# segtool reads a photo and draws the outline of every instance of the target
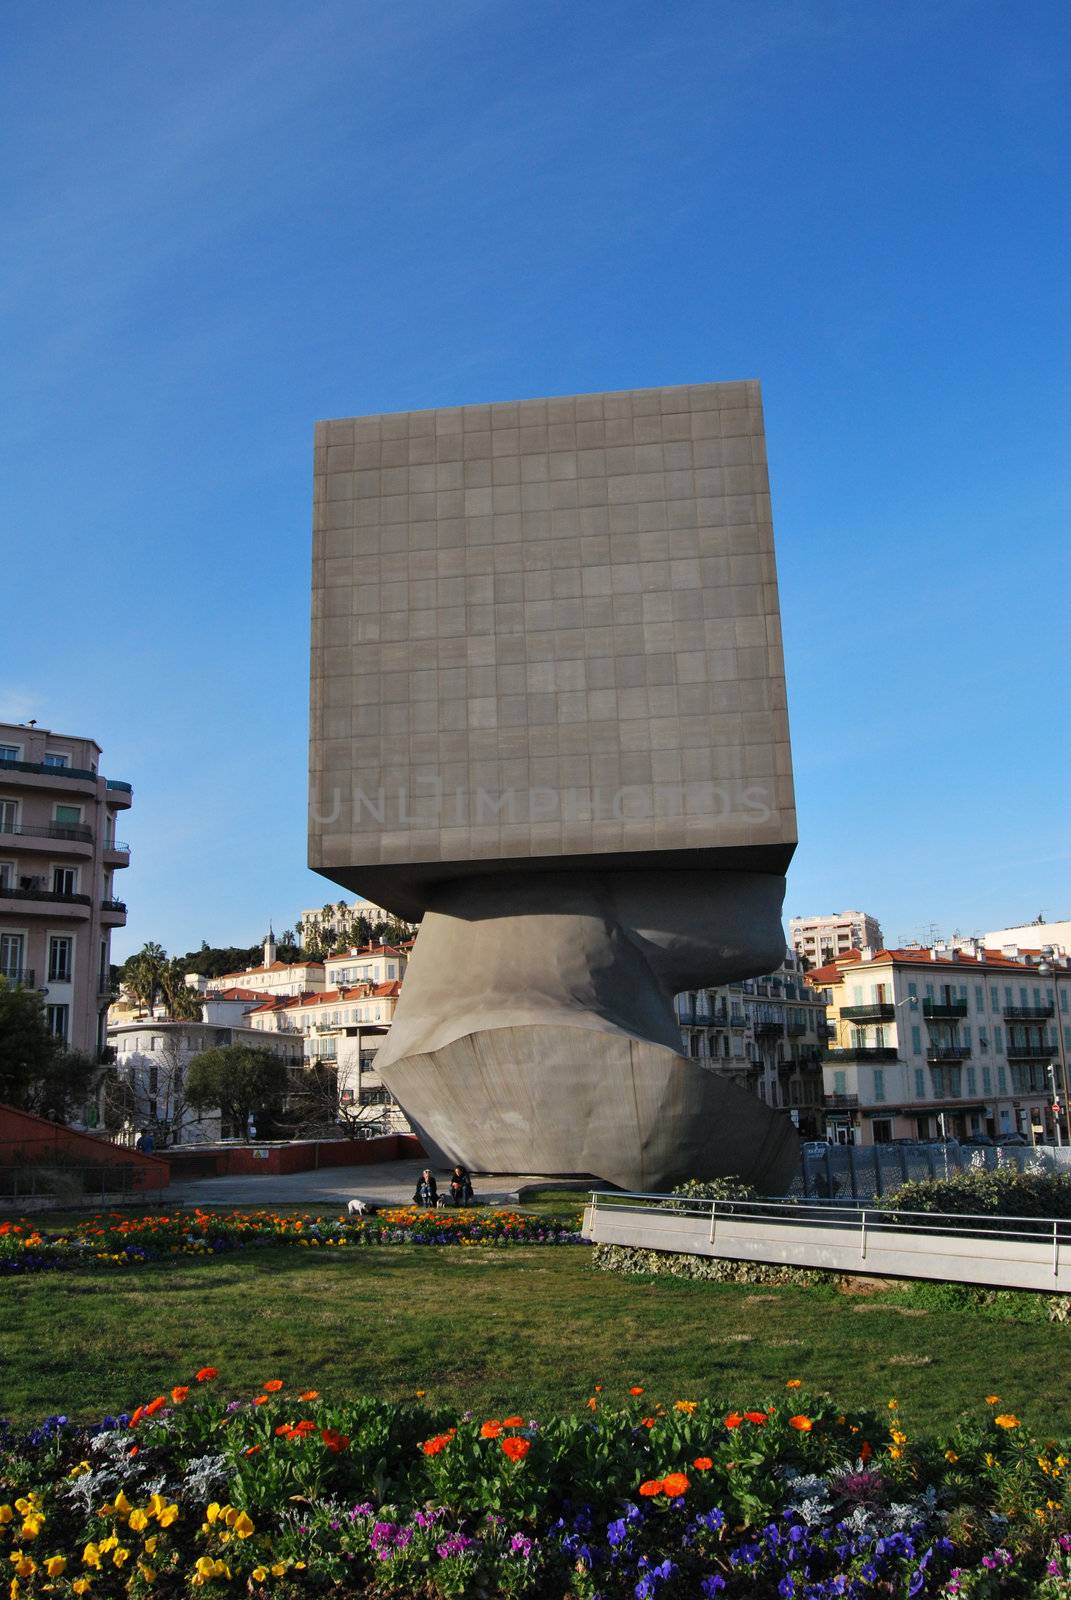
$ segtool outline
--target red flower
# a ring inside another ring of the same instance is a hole
[[[481,1437],[486,1438],[496,1438],[500,1436],[503,1430],[503,1424],[497,1419],[488,1419],[482,1423],[480,1430]]]
[[[789,1425],[798,1432],[810,1432],[813,1428],[813,1421],[805,1415],[800,1414],[794,1416],[789,1419]]]
[[[525,1420],[523,1417],[516,1415],[512,1415],[504,1419],[503,1427],[523,1427]]]
[[[724,1424],[727,1429],[734,1429],[739,1427],[743,1419],[740,1414],[733,1412],[728,1415],[724,1420]]]
[[[684,1494],[690,1486],[690,1482],[686,1475],[678,1472],[667,1475],[663,1480],[662,1487],[665,1494],[674,1498],[678,1497]]]
[[[268,1393],[275,1393],[281,1390],[284,1386],[283,1380],[275,1379],[266,1381],[263,1385],[263,1389]]]
[[[644,1390],[643,1386],[635,1385],[629,1388],[629,1393],[633,1396],[638,1396],[643,1394]]]
[[[249,1447],[243,1452],[247,1457],[259,1452],[262,1448],[260,1444],[256,1444]]]
[[[501,1448],[510,1460],[516,1462],[522,1460],[527,1454],[531,1447],[530,1441],[516,1436],[511,1436],[501,1440]]]
[[[698,1471],[703,1472],[710,1470],[713,1466],[713,1462],[710,1457],[702,1456],[695,1459],[692,1464],[694,1469]]]
[[[658,1495],[663,1492],[663,1485],[662,1480],[647,1480],[639,1485],[638,1493],[642,1496],[649,1497]]]
[[[171,1391],[171,1398],[174,1403],[179,1404],[183,1402],[188,1396],[190,1391],[188,1386],[176,1386]]]
[[[745,1419],[756,1425],[760,1426],[765,1425],[768,1419],[766,1412],[748,1411],[744,1413]]]
[[[154,1416],[166,1403],[166,1397],[162,1395],[157,1397],[144,1407],[143,1415],[147,1416]]]
[[[326,1448],[334,1453],[340,1453],[347,1448],[350,1442],[349,1436],[345,1435],[330,1427],[321,1429],[321,1437]]]
[[[204,1366],[195,1375],[197,1382],[202,1383],[210,1381],[218,1377],[218,1369],[210,1366]]]

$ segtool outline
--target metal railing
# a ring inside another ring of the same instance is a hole
[[[29,762],[5,758],[0,760],[0,771],[13,771],[67,779],[88,780],[95,783],[99,775],[94,770],[62,766],[46,762]]]
[[[1054,1015],[1054,1003],[1049,1003],[1035,1006],[1013,1005],[1004,1005],[1003,1010],[1003,1017],[1007,1020],[1037,1020],[1041,1021],[1051,1019]]]
[[[790,1265],[1053,1291],[1071,1284],[1071,1219],[920,1212],[808,1201],[695,1199],[681,1196],[592,1190],[583,1233],[594,1242]]]
[[[937,1001],[925,999],[923,1003],[923,1016],[927,1019],[952,1021],[967,1017],[967,1000],[949,999]]]
[[[116,791],[128,794],[132,794],[132,785],[125,781],[110,779],[106,779],[106,789]]]
[[[954,1063],[961,1062],[970,1058],[972,1051],[971,1046],[962,1044],[943,1046],[932,1046],[927,1048],[926,1059],[929,1064]]]
[[[119,912],[125,914],[127,910],[127,904],[120,900],[106,899],[101,900],[101,910],[106,911]]]
[[[896,1061],[898,1057],[896,1047],[884,1046],[855,1045],[828,1050],[829,1062],[848,1061]]]
[[[106,852],[114,852],[128,855],[132,852],[129,843],[111,838],[105,839],[103,847]]]
[[[5,883],[0,888],[0,897],[25,901],[50,902],[70,905],[75,904],[90,906],[93,900],[89,895],[20,887]]]
[[[1012,1042],[1008,1042],[1006,1053],[1009,1061],[1016,1060],[1044,1061],[1055,1060],[1059,1048],[1055,1045],[1038,1045],[1034,1044],[1022,1045]]]
[[[840,1014],[845,1020],[860,1022],[874,1022],[893,1021],[895,1016],[895,1009],[892,1003],[884,1002],[876,1002],[869,1004],[865,1004],[843,1007]]]
[[[18,824],[16,825],[0,825],[0,832],[7,836],[40,838],[85,843],[92,843],[92,829],[86,824]]]

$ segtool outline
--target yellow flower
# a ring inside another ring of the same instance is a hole
[[[84,1577],[80,1577],[73,1582],[71,1586],[73,1593],[79,1596],[85,1595],[90,1589],[90,1581]]]
[[[84,1565],[100,1569],[101,1564],[100,1559],[100,1551],[98,1545],[93,1542],[89,1542],[84,1547],[82,1559]]]
[[[131,1554],[130,1550],[124,1547],[119,1547],[114,1551],[113,1558],[113,1563],[117,1568],[122,1567],[129,1558]]]
[[[898,1410],[898,1401],[895,1399],[890,1399],[887,1404],[887,1408],[891,1410]]]
[[[59,1554],[49,1557],[44,1564],[46,1573],[50,1578],[62,1575],[66,1568],[67,1564],[67,1558]]]
[[[34,1513],[24,1519],[21,1529],[21,1537],[26,1540],[32,1540],[37,1536],[44,1524],[45,1518],[39,1513]]]
[[[139,1574],[145,1582],[151,1584],[155,1579],[156,1574],[155,1569],[140,1560],[137,1569]]]
[[[24,1555],[19,1558],[14,1570],[17,1576],[21,1578],[27,1578],[33,1576],[37,1570],[36,1563],[29,1557]]]
[[[259,1566],[253,1569],[251,1576],[254,1581],[259,1583],[264,1581],[268,1575],[266,1568]]]
[[[1021,1425],[1019,1420],[1014,1414],[1008,1413],[1003,1413],[998,1415],[994,1419],[995,1425],[1008,1430],[1017,1428]]]
[[[144,1550],[146,1554],[152,1555],[156,1549],[158,1541],[158,1536],[154,1534],[144,1541]]]
[[[218,1502],[211,1502],[208,1506],[206,1512],[206,1519],[209,1524],[214,1524],[220,1516],[223,1509]]]
[[[131,1531],[138,1532],[143,1530],[148,1526],[149,1520],[149,1515],[145,1510],[139,1509],[135,1509],[130,1514],[128,1521],[128,1525]]]
[[[121,1514],[128,1514],[133,1507],[121,1489],[114,1502],[114,1509]]]
[[[1000,1397],[994,1394],[985,1396],[985,1403],[988,1405],[996,1405],[1000,1403]]]
[[[0,1525],[10,1523],[13,1519],[13,1512],[11,1504],[0,1504]]]
[[[160,1526],[165,1528],[170,1526],[177,1520],[179,1513],[178,1504],[172,1503],[165,1506],[163,1510],[158,1513],[158,1521]]]
[[[894,1459],[899,1459],[903,1453],[901,1448],[895,1445],[889,1447],[888,1454]]]
[[[286,1566],[282,1563],[277,1562],[272,1565],[271,1570],[272,1575],[277,1576],[281,1576],[285,1574]]]
[[[213,1572],[215,1564],[214,1559],[208,1556],[200,1556],[195,1563],[195,1572],[203,1578],[211,1576]]]
[[[254,1524],[246,1512],[242,1511],[238,1515],[233,1524],[233,1530],[236,1536],[240,1539],[248,1538],[254,1531]]]
[[[990,1452],[986,1452],[984,1456],[984,1462],[987,1467],[993,1467],[996,1462],[995,1456]]]
[[[697,1408],[697,1402],[688,1400],[677,1400],[674,1404],[674,1409],[686,1414],[691,1415]]]
[[[953,1449],[949,1449],[944,1452],[945,1459],[951,1463],[955,1463],[959,1458],[958,1454]]]

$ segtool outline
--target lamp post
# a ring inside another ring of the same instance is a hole
[[[1053,1095],[1054,1103],[1059,1103],[1064,1117],[1068,1143],[1071,1144],[1071,1109],[1068,1105],[1068,1068],[1064,1036],[1060,1018],[1058,975],[1054,957],[1052,963],[1042,962],[1037,969],[1040,976],[1051,977],[1053,982],[1054,1024],[1056,1030],[1060,1088]],[[1058,1144],[1062,1143],[1060,1124],[1060,1113],[1054,1112]],[[1050,1082],[1054,1082],[1054,1068],[1050,1063],[1049,1072]]]

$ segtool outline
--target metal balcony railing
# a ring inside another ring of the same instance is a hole
[[[927,1047],[926,1057],[928,1064],[956,1063],[970,1058],[972,1051],[971,1046],[964,1044]]]
[[[1046,1061],[1055,1060],[1058,1053],[1057,1045],[1037,1044],[1020,1044],[1009,1041],[1007,1047],[1007,1056],[1009,1060]]]
[[[825,1106],[830,1109],[851,1109],[859,1107],[859,1096],[842,1092],[841,1094],[825,1094],[824,1099]]]
[[[874,1003],[845,1007],[841,1011],[841,1015],[845,1020],[864,1023],[869,1022],[877,1023],[893,1021],[895,1016],[895,1009],[892,1003],[884,1002],[874,1002]]]
[[[132,786],[129,782],[111,779],[106,779],[106,789],[116,791],[132,795]]]
[[[91,828],[84,824],[43,824],[22,824],[7,826],[0,825],[0,832],[6,836],[43,838],[53,840],[62,840],[86,843],[91,843],[93,837]]]
[[[74,904],[90,906],[93,899],[88,895],[77,893],[66,893],[36,888],[18,887],[8,883],[0,887],[0,897],[31,902],[51,902],[70,905]]]
[[[923,1000],[923,1014],[926,1019],[951,1021],[965,1018],[967,1014],[967,1001],[959,999],[938,1000]]]
[[[0,758],[0,771],[10,771],[68,779],[97,781],[98,774],[90,769],[83,769],[43,762],[30,762]]]
[[[101,900],[101,909],[104,911],[116,912],[125,914],[127,910],[126,903],[120,900],[108,899]]]
[[[1051,1019],[1054,1015],[1054,1004],[1050,1002],[1036,1006],[1024,1006],[1004,1005],[1003,1010],[1003,1015],[1006,1020],[1019,1021],[1043,1020]]]
[[[894,1061],[898,1060],[896,1047],[854,1045],[827,1051],[829,1062],[850,1061]]]

